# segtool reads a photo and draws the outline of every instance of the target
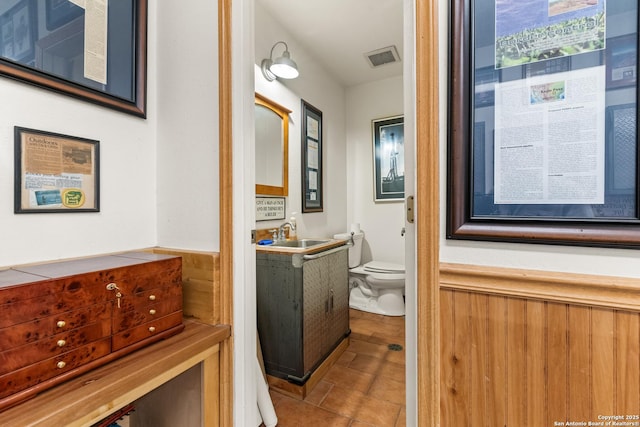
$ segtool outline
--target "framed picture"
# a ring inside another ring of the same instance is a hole
[[[616,3],[615,8],[605,8],[605,0],[584,2],[536,0],[524,2],[478,1],[470,8],[468,0],[450,0],[450,62],[449,80],[446,238],[450,239],[545,244],[640,248],[640,185],[638,169],[638,91],[636,73],[638,38],[637,21],[626,17],[638,17],[638,2]],[[491,69],[495,70],[492,103],[486,101],[484,86]]]
[[[323,151],[322,144],[323,131],[322,126],[322,112],[302,99],[302,172],[302,192],[303,196],[302,205],[302,213],[323,212],[323,174],[322,155]]]
[[[89,2],[74,0],[19,0],[17,4],[0,16],[0,74],[70,96],[141,117],[146,117],[146,61],[147,39],[147,0],[93,1]]]
[[[99,141],[20,127],[14,127],[15,153],[15,182],[14,213],[91,212],[99,212]]]
[[[403,201],[405,188],[404,181],[404,135],[403,116],[396,116],[380,119],[372,120],[374,166],[374,181],[375,201]]]
[[[36,4],[31,0],[21,0],[0,16],[0,50],[2,57],[12,61],[25,63],[28,64],[33,63],[35,49],[34,46],[36,23],[35,19],[36,13]]]

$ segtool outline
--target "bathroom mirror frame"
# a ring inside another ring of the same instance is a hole
[[[289,129],[289,118],[290,110],[257,93],[255,95],[255,105],[267,108],[280,117],[282,121],[282,140],[281,144],[282,172],[282,185],[271,185],[264,183],[258,183],[259,172],[259,168],[268,166],[266,162],[262,162],[256,158],[256,194],[261,195],[284,196],[288,196],[288,151]],[[256,147],[262,140],[256,131],[255,140]],[[259,128],[257,121],[256,123],[256,129]],[[256,116],[256,121],[259,119]]]

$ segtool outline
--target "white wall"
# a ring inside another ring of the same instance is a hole
[[[287,219],[292,213],[297,211],[298,237],[329,237],[336,233],[345,231],[347,226],[346,213],[347,196],[346,175],[345,95],[344,90],[300,44],[257,2],[255,2],[255,62],[259,66],[263,58],[268,58],[273,44],[281,40],[287,43],[292,58],[297,64],[301,74],[297,79],[266,82],[260,71],[256,72],[256,91],[291,110],[289,136],[289,196],[286,202]],[[300,128],[301,106],[301,98],[321,111],[323,115],[323,185],[324,191],[323,212],[302,214],[301,193],[301,132]],[[256,224],[256,228],[273,228],[284,221],[261,221]],[[277,46],[275,54],[281,54],[281,46]]]
[[[158,100],[157,104],[158,118],[157,122],[158,166],[157,174],[158,246],[207,251],[219,251],[219,203],[218,110],[218,54],[217,3],[205,0],[189,0],[190,7],[185,7],[183,2],[175,0],[152,3],[158,8],[158,40],[157,81]]]
[[[0,77],[0,175],[0,226],[2,242],[0,246],[0,266],[5,266],[148,247],[156,244],[156,128],[158,120],[156,104],[156,35],[155,2],[150,2],[148,69],[148,116],[146,120],[2,77]],[[21,126],[100,141],[100,213],[67,213],[13,214],[14,179],[13,174],[14,149],[13,126]]]
[[[404,202],[374,202],[373,147],[372,120],[403,114],[403,78],[400,76],[348,88],[347,93],[347,157],[349,161],[347,169],[347,185],[349,189],[348,214],[348,223],[359,223],[365,235],[363,263],[372,259],[383,261],[404,264],[404,239],[401,235],[401,230],[404,225]]]
[[[553,271],[617,276],[640,277],[639,255],[637,250],[594,248],[581,247],[482,242],[473,242],[445,239],[446,209],[446,163],[447,122],[446,117],[447,95],[447,78],[448,4],[447,0],[439,0],[440,64],[440,171],[441,192],[440,198],[443,202],[440,207],[441,225],[440,259],[444,262],[461,263]]]

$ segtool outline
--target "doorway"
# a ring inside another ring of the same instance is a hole
[[[415,33],[415,70],[406,70],[410,83],[405,86],[405,98],[410,100],[404,115],[418,118],[411,123],[415,131],[416,181],[422,185],[416,185],[415,256],[415,301],[407,316],[407,322],[412,324],[411,330],[407,329],[407,337],[413,337],[413,354],[407,361],[414,364],[416,371],[412,384],[407,383],[407,420],[417,420],[416,425],[438,425],[439,416],[438,298],[439,193],[438,150],[439,140],[438,125],[438,18],[437,1],[417,2],[405,0],[405,11],[409,11],[410,17],[405,16],[405,27],[411,33],[404,36],[412,47]],[[229,19],[229,26],[222,25],[220,58],[233,61],[235,71],[246,67],[232,78],[228,69],[226,77],[221,74],[221,121],[226,120],[227,131],[221,130],[221,147],[234,152],[234,157],[221,162],[221,166],[234,164],[233,172],[227,172],[227,178],[240,185],[233,186],[221,185],[221,196],[233,194],[233,216],[221,216],[221,224],[244,236],[253,222],[247,210],[248,198],[253,203],[251,184],[246,183],[245,170],[250,158],[246,158],[247,144],[254,142],[243,134],[243,119],[251,115],[246,113],[253,104],[253,93],[250,74],[246,70],[252,69],[254,58],[251,37],[253,33],[252,22],[253,5],[248,2],[236,2],[232,11],[232,0],[220,0],[221,19]],[[255,324],[255,312],[244,309],[241,315],[234,314],[235,327],[234,385],[236,397],[233,401],[235,422],[243,426],[244,410],[252,406],[251,379],[245,374],[253,368],[250,359],[242,355],[255,349],[255,331],[250,326]],[[230,274],[239,270],[233,267],[250,261],[253,248],[247,244],[232,245],[234,263],[228,257],[221,265],[221,277],[233,277],[234,285],[233,295],[234,307],[255,307],[255,295],[250,295],[249,274]],[[246,396],[243,402],[236,396]],[[236,101],[231,103],[231,92]],[[239,220],[232,221],[234,214]],[[231,36],[235,42],[229,42]],[[221,167],[221,176],[225,174]],[[221,178],[221,183],[228,182]]]

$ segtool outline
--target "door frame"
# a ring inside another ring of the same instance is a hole
[[[418,388],[417,392],[418,418],[418,426],[440,426],[440,374],[439,297],[440,189],[439,146],[440,142],[439,123],[439,21],[438,0],[415,0],[416,19],[415,50],[415,82],[416,176],[416,265],[417,321]]]
[[[439,342],[439,212],[439,122],[439,31],[438,0],[411,0],[415,11],[415,101],[416,203],[415,210],[416,242],[416,320],[415,331],[417,346],[417,418],[419,426],[439,426],[440,415],[439,398],[440,377]],[[232,80],[232,58],[238,58],[232,50],[232,12],[253,14],[253,9],[241,9],[242,1],[236,0],[235,9],[233,0],[218,0],[219,125],[220,185],[220,269],[222,312],[222,323],[231,323],[234,337],[238,329],[233,324],[234,290],[245,290],[245,277],[234,276],[234,255],[242,251],[234,251],[233,238],[237,230],[242,230],[244,224],[233,223],[234,212],[242,204],[233,198],[234,193],[242,195],[244,191],[234,191],[234,183],[233,129],[241,129],[232,113],[242,111],[243,99],[237,100],[235,110],[231,88],[239,83]],[[234,388],[252,390],[251,386],[234,384],[238,381],[251,382],[251,375],[234,375],[234,341],[233,337],[221,346],[220,426],[234,425],[234,413],[239,415],[247,403],[234,400]],[[241,145],[247,140],[241,135],[236,135],[237,143]],[[244,218],[246,212],[242,211],[236,218]],[[238,340],[247,341],[243,333]],[[236,243],[243,246],[242,241]]]

